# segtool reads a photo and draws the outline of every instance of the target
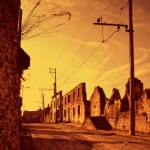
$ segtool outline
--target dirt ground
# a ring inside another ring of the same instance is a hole
[[[138,133],[137,132],[135,136],[129,136],[127,131],[118,131],[114,130],[106,131],[95,131],[83,129],[80,124],[73,124],[70,123],[66,124],[25,124],[22,126],[28,126],[28,133],[25,134],[21,136],[21,150],[68,150],[120,150],[132,150],[130,149],[139,150],[149,150],[150,148],[150,135],[146,134]]]

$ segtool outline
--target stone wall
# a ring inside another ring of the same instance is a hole
[[[16,45],[17,39],[17,38],[18,16],[20,7],[20,0],[1,0],[0,3],[0,149],[3,150],[18,150],[20,149],[19,128],[20,106],[21,105],[20,98],[20,77],[18,72],[17,55],[18,46]]]
[[[94,91],[90,99],[90,112],[91,116],[101,116],[101,114],[104,114],[105,100],[106,99],[105,94],[103,90],[103,89],[98,86],[94,88]]]
[[[125,112],[119,112],[116,120],[116,116],[114,116],[112,115],[111,117],[106,115],[106,117],[109,122],[114,129],[125,130],[129,130],[129,111]],[[146,115],[142,114],[143,115],[137,115],[136,113],[135,122],[135,130],[141,132],[150,133],[150,123],[147,119]]]
[[[140,80],[135,80],[138,82],[135,82],[135,130],[137,131],[149,133],[150,131],[150,89],[146,89],[142,92],[141,92],[143,89],[143,85]],[[109,100],[106,102],[105,109],[105,115],[107,119],[111,125],[114,129],[129,130],[129,112],[128,110],[129,106],[128,92],[126,92],[124,97],[122,99],[118,100],[114,100],[111,104]],[[126,91],[128,91],[127,89]],[[128,89],[128,86],[127,87]]]

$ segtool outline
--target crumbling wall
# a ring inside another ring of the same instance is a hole
[[[150,89],[145,89],[142,94],[141,98],[137,101],[136,101],[135,105],[136,109],[136,124],[139,125],[135,127],[138,128],[139,131],[148,132],[150,132]]]
[[[90,112],[91,116],[101,116],[101,114],[104,114],[104,110],[105,104],[106,103],[105,100],[106,96],[105,98],[105,94],[103,90],[103,89],[98,86],[94,88],[94,91],[90,99],[90,103],[91,101],[90,106]]]
[[[113,88],[111,97],[109,98],[111,99],[106,98],[105,113],[106,118],[110,121],[109,122],[114,129],[118,128],[117,127],[118,117],[120,111],[121,105],[121,98],[119,90],[115,88]]]
[[[19,150],[20,148],[19,130],[20,104],[20,77],[18,72],[17,55],[18,46],[16,45],[17,39],[17,35],[18,17],[20,5],[20,0],[1,0],[0,3],[0,149],[3,150]]]
[[[114,129],[129,130],[129,82],[127,82],[126,87],[126,92],[123,98],[119,100],[110,100],[111,99],[106,100],[105,111],[105,115],[107,119],[111,125]],[[135,80],[135,129],[136,131],[145,132],[150,132],[150,89],[145,89],[143,92],[143,84],[140,80],[136,79]],[[112,99],[113,99],[114,95],[113,97],[114,94],[112,94]]]

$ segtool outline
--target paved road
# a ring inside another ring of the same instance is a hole
[[[118,135],[111,131],[104,132],[102,131],[91,131],[83,129],[79,127],[75,127],[67,124],[28,124],[29,130],[32,137],[33,143],[33,144],[36,150],[149,150],[150,148],[150,138],[146,138],[138,136]]]

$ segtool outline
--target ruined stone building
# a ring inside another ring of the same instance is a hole
[[[106,100],[106,104],[102,106],[104,107],[104,115],[105,116],[107,120],[114,129],[129,130],[129,104],[130,100],[129,95],[129,79],[125,86],[125,93],[122,99],[121,97],[118,89],[114,88],[113,88],[111,97],[108,99],[109,98],[104,99]],[[135,78],[135,85],[134,89],[135,95],[135,129],[136,131],[147,132],[147,133],[150,132],[150,89],[147,89],[143,90],[143,84],[139,79]],[[95,96],[95,101],[93,97],[92,99],[93,95],[91,101],[91,109],[93,108],[92,106],[93,104],[92,103],[99,101],[99,96]],[[91,111],[92,115],[98,115],[98,113],[96,111],[92,110]],[[99,94],[97,87],[96,87],[94,91],[99,95],[98,92]],[[101,105],[99,108],[100,109]]]
[[[111,97],[110,98],[106,98],[103,89],[98,86],[96,87],[95,88],[90,100],[91,106],[90,108],[91,116],[86,118],[83,124],[83,126],[87,128],[88,129],[97,129],[99,126],[101,130],[105,128],[105,126],[111,127],[109,126],[110,124],[113,129],[128,130],[129,130],[129,105],[130,101],[129,90],[129,79],[128,81],[125,85],[125,93],[123,97],[121,98],[120,94],[118,89],[114,88],[113,88]],[[135,95],[135,130],[137,131],[149,133],[150,131],[150,89],[148,88],[144,90],[143,89],[143,84],[139,79],[135,78],[135,85],[134,89]],[[104,115],[100,115],[103,113],[104,111]]]
[[[103,89],[98,86],[97,87],[96,86],[92,95],[91,94],[90,103],[90,116],[102,116],[100,115],[104,114],[104,109],[105,105],[106,101],[105,103],[106,99],[105,101],[106,97],[105,94],[103,90]]]
[[[87,102],[86,88],[86,84],[84,83],[80,83],[80,84],[66,94],[64,95],[63,96],[63,122],[81,123],[84,121],[85,117],[89,116],[90,114],[90,110],[89,112],[90,104],[88,100]]]
[[[50,119],[50,123],[62,122],[63,118],[62,115],[63,117],[63,111],[62,98],[63,100],[62,95],[62,91],[60,91],[58,92],[52,96],[52,99],[50,103],[50,110],[49,115]]]
[[[22,104],[20,97],[20,80],[22,72],[30,64],[28,55],[26,55],[22,49],[20,47],[18,37],[18,31],[20,4],[20,0],[1,0],[0,3],[0,149],[3,150],[19,150],[20,148],[19,127],[20,113],[20,109]],[[29,60],[25,61],[20,61],[25,59],[25,57]]]

